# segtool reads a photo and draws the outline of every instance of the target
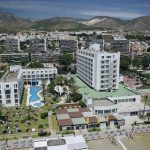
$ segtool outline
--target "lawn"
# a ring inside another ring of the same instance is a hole
[[[2,110],[2,117],[5,121],[5,123],[1,124],[0,125],[0,139],[4,138],[2,137],[4,136],[10,139],[23,137],[25,135],[29,135],[30,137],[35,136],[39,135],[37,134],[40,129],[38,128],[41,124],[43,125],[43,129],[48,129],[48,117],[45,118],[45,120],[42,120],[41,117],[41,113],[46,112],[51,109],[51,104],[43,106],[42,108],[38,108],[28,107],[26,106],[27,96],[27,89],[24,89],[23,97],[22,99],[22,103],[20,107],[13,107],[9,108],[3,107]],[[7,134],[2,134],[2,130],[6,128]],[[13,130],[13,134],[10,134],[10,130]],[[33,127],[35,130],[35,132],[32,132]],[[19,132],[15,129],[17,128],[20,130]],[[29,131],[26,131],[27,130]]]

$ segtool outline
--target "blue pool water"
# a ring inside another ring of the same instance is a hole
[[[42,88],[39,86],[33,86],[31,87],[30,88],[30,94],[31,96],[29,98],[29,102],[33,102],[37,101],[41,99],[38,95],[38,93]]]

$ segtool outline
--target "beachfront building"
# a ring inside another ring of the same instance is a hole
[[[55,138],[46,138],[38,139],[34,140],[34,142],[32,150],[88,150],[88,148],[86,142],[83,137],[82,135],[76,135],[74,136],[70,136]]]
[[[55,76],[53,75],[57,74],[57,68],[53,66],[49,66],[46,68],[35,68],[23,69],[22,66],[18,65],[13,65],[8,69],[0,80],[0,104],[1,104],[8,107],[15,106],[19,106],[20,104],[21,99],[23,91],[23,87],[24,83],[32,85],[39,85],[39,87],[42,83],[42,80],[45,79],[46,81],[46,85],[50,83],[50,80]]]
[[[23,91],[23,77],[22,70],[21,66],[10,66],[9,70],[6,71],[4,75],[0,80],[0,104],[1,104],[8,107],[15,106],[19,106],[20,104],[21,99]]]
[[[49,83],[50,81],[54,76],[55,75],[57,74],[57,68],[53,66],[51,66],[47,68],[30,68],[21,70],[23,71],[23,78],[25,83],[28,84],[35,85],[39,85],[41,84],[41,80],[45,79],[45,81],[46,79]]]
[[[81,80],[77,77],[74,77],[77,87],[79,87],[78,92],[82,94],[83,95],[83,99],[87,106],[91,108],[94,114],[100,116],[104,116],[118,114],[122,116],[133,116],[140,115],[143,113],[144,105],[141,101],[141,96],[137,91],[133,90],[132,90],[128,87],[120,83],[119,82],[119,87],[117,90],[107,91],[97,91],[91,88]],[[150,107],[146,106],[145,109],[145,114],[148,112],[150,112]]]
[[[67,108],[66,107],[64,108],[60,108],[56,110],[56,117],[58,125],[60,130],[77,130],[89,128],[95,128],[93,127],[102,128],[106,128],[107,124],[109,123],[110,126],[123,125],[125,124],[125,120],[120,116],[113,115],[109,115],[109,119],[108,116],[100,116],[93,114],[91,108],[87,107],[82,108],[78,107],[70,108],[71,107]]]
[[[88,49],[86,50],[78,50],[77,53],[77,73],[78,77],[91,87],[98,91],[99,90],[107,90],[118,89],[119,87],[119,72],[120,56],[120,52],[116,53],[109,53],[99,50]]]
[[[94,47],[92,46],[91,45],[89,49],[79,50],[77,52],[77,76],[81,79],[88,85],[98,91],[111,90],[120,88],[119,87],[119,72],[120,56],[120,52],[114,53],[110,53],[102,51],[104,50],[98,49],[98,48],[97,44],[95,49],[95,44]]]

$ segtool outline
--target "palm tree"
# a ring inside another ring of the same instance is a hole
[[[46,86],[46,80],[44,80],[46,79],[42,80],[42,87],[43,99],[44,105],[46,102],[46,94],[45,90]]]
[[[148,99],[148,98],[147,94],[145,97],[144,95],[144,104],[143,115],[141,116],[144,116],[145,112],[146,103]]]
[[[1,118],[3,108],[3,104],[0,104],[0,116]]]

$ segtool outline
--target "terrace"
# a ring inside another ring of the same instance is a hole
[[[78,90],[79,93],[84,94],[82,95],[86,98],[90,98],[89,97],[97,99],[101,99],[109,97],[116,97],[127,96],[131,96],[138,95],[138,92],[136,91],[131,90],[126,87],[125,85],[121,84],[119,84],[119,88],[118,90],[114,90],[110,92],[111,91],[97,91],[91,88],[87,85],[81,80],[77,77],[74,77],[75,83],[76,81],[76,85],[79,89]]]

